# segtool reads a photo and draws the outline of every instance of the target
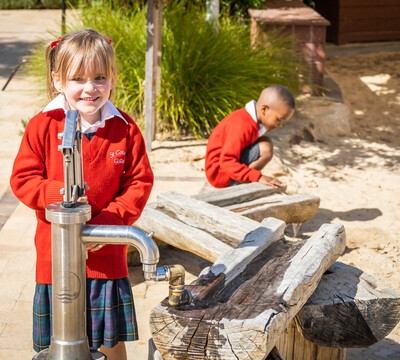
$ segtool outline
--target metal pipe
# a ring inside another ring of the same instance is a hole
[[[156,267],[159,260],[159,251],[157,246],[151,237],[152,234],[148,234],[141,229],[131,226],[101,225],[96,226],[92,225],[85,225],[82,229],[81,238],[83,243],[115,244],[128,244],[134,246],[139,252],[143,268],[145,280],[150,280],[154,278],[156,274]]]
[[[34,359],[58,360],[63,359],[73,359],[92,360],[86,332],[86,277],[85,248],[80,239],[83,223],[89,220],[91,216],[91,206],[78,202],[74,208],[64,208],[60,202],[46,206],[46,219],[51,222],[52,250],[52,301],[53,331],[50,348],[38,354]]]

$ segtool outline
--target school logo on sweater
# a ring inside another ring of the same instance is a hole
[[[110,151],[109,154],[111,159],[113,160],[114,164],[124,164],[125,162],[125,158],[126,152],[123,150],[117,150],[115,151]]]

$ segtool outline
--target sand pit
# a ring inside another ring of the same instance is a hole
[[[297,237],[307,237],[326,222],[339,222],[345,225],[347,236],[347,247],[340,261],[357,267],[372,275],[400,293],[400,151],[400,57],[397,52],[348,56],[327,60],[326,70],[330,76],[340,87],[343,93],[344,105],[325,99],[308,98],[299,101],[298,111],[294,119],[272,135],[276,145],[276,159],[264,170],[265,174],[278,176],[286,182],[289,190],[316,195],[321,198],[320,208],[315,216],[301,227]],[[169,190],[163,187],[163,180],[174,174],[181,183],[180,191],[192,195],[202,188],[196,180],[203,178],[205,141],[182,140],[178,142],[156,142],[150,157],[156,176],[156,189]],[[400,325],[386,339],[368,349],[349,349],[347,359],[361,360],[370,359],[400,359]],[[297,141],[293,141],[293,135],[298,135]],[[168,256],[166,249],[163,256]]]

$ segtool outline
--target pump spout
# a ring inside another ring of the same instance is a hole
[[[145,280],[152,280],[156,275],[156,267],[159,260],[159,251],[157,246],[151,237],[151,235],[136,227],[130,226],[102,225],[84,225],[81,234],[82,243],[88,243],[111,244],[117,245],[126,244],[134,246],[139,252],[143,268]]]

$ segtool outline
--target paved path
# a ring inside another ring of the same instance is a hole
[[[28,120],[44,107],[46,100],[40,97],[37,91],[37,84],[34,79],[27,78],[22,71],[18,71],[4,91],[0,91],[0,250],[0,359],[30,359],[36,354],[32,349],[31,333],[32,329],[32,301],[34,290],[35,253],[33,239],[35,228],[34,212],[18,202],[10,190],[9,181],[13,160],[17,152],[21,138],[19,134],[23,129],[21,120]],[[0,89],[3,87],[12,72],[23,57],[28,54],[33,44],[48,36],[50,30],[57,34],[60,30],[61,12],[57,10],[38,10],[29,11],[20,10],[16,11],[0,11]],[[133,287],[138,318],[140,341],[127,344],[129,360],[147,360],[148,342],[150,336],[149,323],[149,313],[154,306],[168,295],[168,283],[145,283],[140,267],[131,267],[130,276]],[[175,189],[178,185],[187,189],[186,193],[196,193],[201,187],[204,180],[200,178],[181,179],[186,181],[176,182],[176,178],[171,178],[169,173],[156,174],[157,179],[150,201],[154,201],[158,192]],[[190,254],[185,256],[184,265],[188,271],[187,280],[195,278],[190,272],[197,273],[201,270],[192,264],[203,262]],[[160,265],[182,263],[182,252],[173,249],[161,259]],[[67,11],[67,21],[73,17]]]

